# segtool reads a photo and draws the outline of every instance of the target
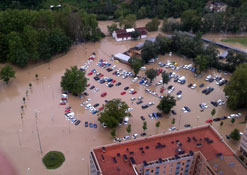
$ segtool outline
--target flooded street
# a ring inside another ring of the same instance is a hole
[[[199,125],[204,125],[206,120],[212,119],[211,112],[213,108],[209,101],[220,99],[226,100],[223,91],[224,86],[217,86],[215,82],[209,83],[204,80],[207,74],[216,75],[220,75],[226,79],[230,79],[230,75],[225,75],[214,70],[208,70],[201,79],[195,79],[192,72],[184,69],[176,71],[164,68],[168,72],[175,72],[186,77],[187,82],[183,85],[173,82],[173,78],[169,85],[174,85],[175,91],[171,94],[176,96],[177,91],[182,90],[182,99],[177,101],[177,105],[174,108],[177,113],[176,115],[170,114],[159,119],[161,123],[160,128],[156,129],[155,124],[158,120],[149,118],[148,114],[159,111],[156,107],[160,99],[145,92],[145,87],[141,85],[137,82],[133,83],[130,78],[123,79],[114,75],[101,68],[96,65],[99,59],[109,60],[111,64],[126,70],[131,71],[127,65],[110,61],[111,55],[125,51],[145,40],[117,42],[112,37],[107,37],[96,43],[90,43],[73,46],[68,53],[47,63],[30,66],[24,69],[16,68],[16,79],[11,80],[7,86],[1,80],[0,85],[0,107],[1,111],[0,120],[0,148],[6,153],[10,160],[16,168],[19,175],[42,175],[46,174],[67,175],[89,174],[89,153],[92,148],[99,145],[112,143],[112,138],[108,129],[103,129],[100,125],[97,119],[97,115],[91,114],[80,105],[86,98],[81,99],[78,97],[69,96],[69,105],[77,118],[81,120],[81,124],[76,126],[64,118],[64,110],[65,106],[59,105],[61,93],[60,83],[61,77],[64,73],[66,68],[76,65],[79,67],[85,63],[92,52],[96,52],[96,60],[92,62],[87,71],[87,73],[95,68],[99,72],[116,80],[115,84],[120,81],[122,85],[110,88],[93,80],[93,75],[88,76],[90,84],[95,86],[100,89],[99,92],[94,93],[93,90],[86,89],[89,94],[90,102],[92,105],[99,103],[101,107],[105,99],[110,100],[114,98],[120,98],[128,103],[129,106],[133,108],[132,117],[129,122],[132,126],[132,130],[131,135],[135,133],[139,134],[143,132],[142,126],[144,122],[139,118],[142,114],[147,122],[147,127],[146,134],[151,135],[163,132],[168,132],[168,128],[172,126],[171,122],[172,118],[176,119],[175,127],[180,129],[184,128],[184,124]],[[55,170],[47,170],[42,162],[42,157],[48,152],[53,150],[63,152],[66,160],[62,166]],[[224,136],[235,128],[239,128],[241,132],[246,125],[238,123],[244,120],[243,116],[237,119],[233,125],[229,119],[224,121],[224,125],[220,127],[220,122],[213,122],[213,126]],[[147,68],[159,68],[158,61],[165,62],[168,60],[175,61],[180,65],[187,64],[191,64],[191,62],[174,55],[172,56],[159,56],[159,60],[147,66]],[[216,114],[213,118],[240,112],[245,115],[247,111],[231,111],[224,105],[220,107],[216,107]],[[140,105],[136,105],[136,101],[132,104],[129,98],[143,96],[144,105],[150,102],[155,102],[155,105],[143,110]],[[201,93],[202,89],[198,87],[201,83],[214,88],[213,92],[207,95]],[[137,94],[132,95],[127,92],[123,97],[120,94],[126,85],[137,90]],[[129,134],[126,131],[126,125],[121,125],[117,130],[117,137],[122,137]],[[153,81],[152,86],[147,88],[155,91],[159,94],[160,86],[153,86],[161,79],[161,75]],[[200,112],[199,104],[203,102],[207,102],[210,107],[203,112]],[[98,124],[98,128],[84,128],[84,121]],[[107,29],[106,26],[112,23],[108,21],[99,23],[104,33]],[[136,23],[138,27],[144,26],[148,20],[141,20]],[[192,110],[188,113],[183,113],[180,108],[187,106]],[[191,89],[187,87],[189,83],[197,83],[197,89]],[[236,150],[238,144],[227,140],[226,141]],[[21,119],[21,105],[25,106],[24,110],[23,119]],[[148,33],[148,37],[156,36],[158,32]],[[100,97],[101,92],[108,92],[105,98]],[[26,95],[28,89],[28,95],[24,104],[22,100]],[[38,138],[38,131],[40,136],[41,150],[40,148]],[[39,74],[39,79],[36,81],[35,74]],[[28,83],[32,83],[31,90]],[[166,89],[163,94],[168,94]],[[144,75],[144,71],[139,73]],[[37,118],[34,117],[37,112]]]

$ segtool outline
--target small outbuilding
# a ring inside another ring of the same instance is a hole
[[[120,53],[115,54],[114,57],[113,55],[114,59],[126,64],[129,64],[129,62],[128,62],[130,58],[130,56]]]

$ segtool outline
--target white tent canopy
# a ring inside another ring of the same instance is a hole
[[[114,59],[115,58],[121,61],[128,62],[128,60],[131,58],[129,56],[121,53],[118,53],[114,55]]]

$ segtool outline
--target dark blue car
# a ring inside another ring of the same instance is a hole
[[[88,122],[85,122],[85,127],[88,127]]]
[[[93,128],[93,124],[91,123],[89,123],[89,127],[92,128]]]

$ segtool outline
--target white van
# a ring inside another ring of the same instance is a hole
[[[128,124],[129,118],[130,117],[125,117],[123,122],[126,126]]]
[[[141,67],[140,70],[145,71],[146,71],[146,67]]]
[[[136,77],[131,81],[136,82],[137,82],[138,78],[139,77]]]

